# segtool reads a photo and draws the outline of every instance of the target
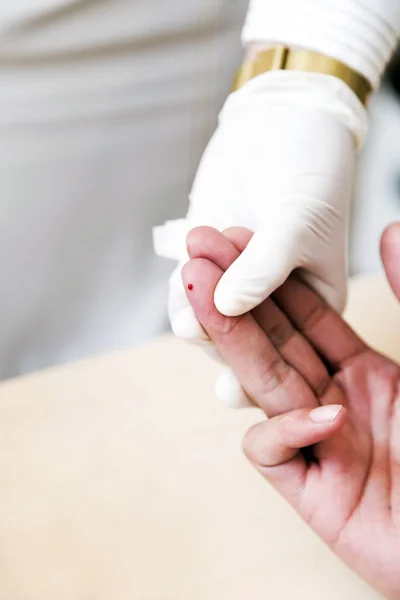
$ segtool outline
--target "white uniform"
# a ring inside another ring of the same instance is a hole
[[[138,342],[167,328],[166,308],[167,280],[174,265],[153,255],[151,227],[186,210],[188,193],[203,150],[216,125],[216,117],[228,92],[234,71],[241,61],[240,35],[248,0],[92,0],[8,0],[0,6],[0,378]]]

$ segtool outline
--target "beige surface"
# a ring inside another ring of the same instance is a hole
[[[377,597],[331,555],[243,459],[239,442],[248,424],[260,416],[249,411],[232,413],[218,406],[212,395],[213,380],[219,368],[198,351],[168,337],[132,351],[28,377],[1,385],[0,397],[0,600],[218,600],[315,599],[368,600]],[[386,288],[376,282],[357,281],[349,314],[368,339],[400,356],[400,345],[396,346],[400,324],[400,310]]]

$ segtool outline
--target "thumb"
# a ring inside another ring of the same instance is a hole
[[[307,483],[308,465],[303,454],[298,451],[307,448],[328,440],[343,427],[346,420],[346,409],[340,405],[324,405],[312,410],[306,409],[298,409],[275,417],[252,427],[243,440],[243,449],[246,456],[257,469],[298,511],[303,518],[306,514],[310,515],[303,492]]]
[[[387,278],[392,289],[399,301],[400,299],[400,223],[394,223],[387,228],[382,235],[381,244],[381,255]]]
[[[298,253],[295,234],[292,228],[285,227],[283,232],[275,225],[261,228],[254,234],[247,247],[223,275],[215,290],[214,301],[219,312],[226,316],[239,316],[255,308],[285,282],[291,272],[297,265]]]

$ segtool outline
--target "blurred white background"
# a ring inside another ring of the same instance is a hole
[[[379,240],[382,232],[389,223],[400,219],[400,95],[393,86],[389,78],[387,78],[379,93],[373,98],[370,107],[371,120],[368,138],[360,157],[352,218],[350,253],[350,268],[351,274],[377,272],[382,269],[379,252]]]

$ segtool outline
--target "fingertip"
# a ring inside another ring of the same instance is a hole
[[[397,243],[400,245],[400,222],[396,222],[387,226],[383,232],[381,238],[381,247],[387,244],[392,245],[390,244]]]
[[[200,293],[215,287],[223,272],[214,262],[206,258],[194,258],[184,265],[181,272],[181,275],[184,286],[189,299],[190,300],[192,295],[197,295]]]
[[[186,292],[195,290],[196,285],[202,277],[204,272],[204,267],[206,270],[209,262],[205,259],[195,258],[187,262],[183,267],[181,271],[181,275],[184,286]]]
[[[400,223],[396,222],[391,224],[386,228],[382,234],[380,242],[380,249],[382,258],[384,263],[393,258],[397,259],[400,254]]]
[[[214,263],[207,259],[200,258],[193,259],[182,268],[182,279],[184,288],[189,302],[192,307],[197,318],[208,332],[209,327],[216,324],[214,319],[218,319],[218,315],[222,318],[215,307],[213,298],[216,285],[222,275],[222,270]]]
[[[244,251],[253,236],[253,232],[245,228],[241,227],[231,227],[223,231],[223,235],[232,242],[239,251],[240,252]]]
[[[258,462],[257,456],[258,452],[258,440],[264,435],[264,431],[266,423],[259,423],[252,426],[245,434],[242,440],[242,450],[246,458],[253,464],[257,464]]]
[[[214,228],[207,226],[197,226],[189,231],[186,237],[186,244],[188,253],[191,258],[194,258],[193,254],[197,254],[197,249],[205,244],[210,236],[212,236],[218,231]]]

